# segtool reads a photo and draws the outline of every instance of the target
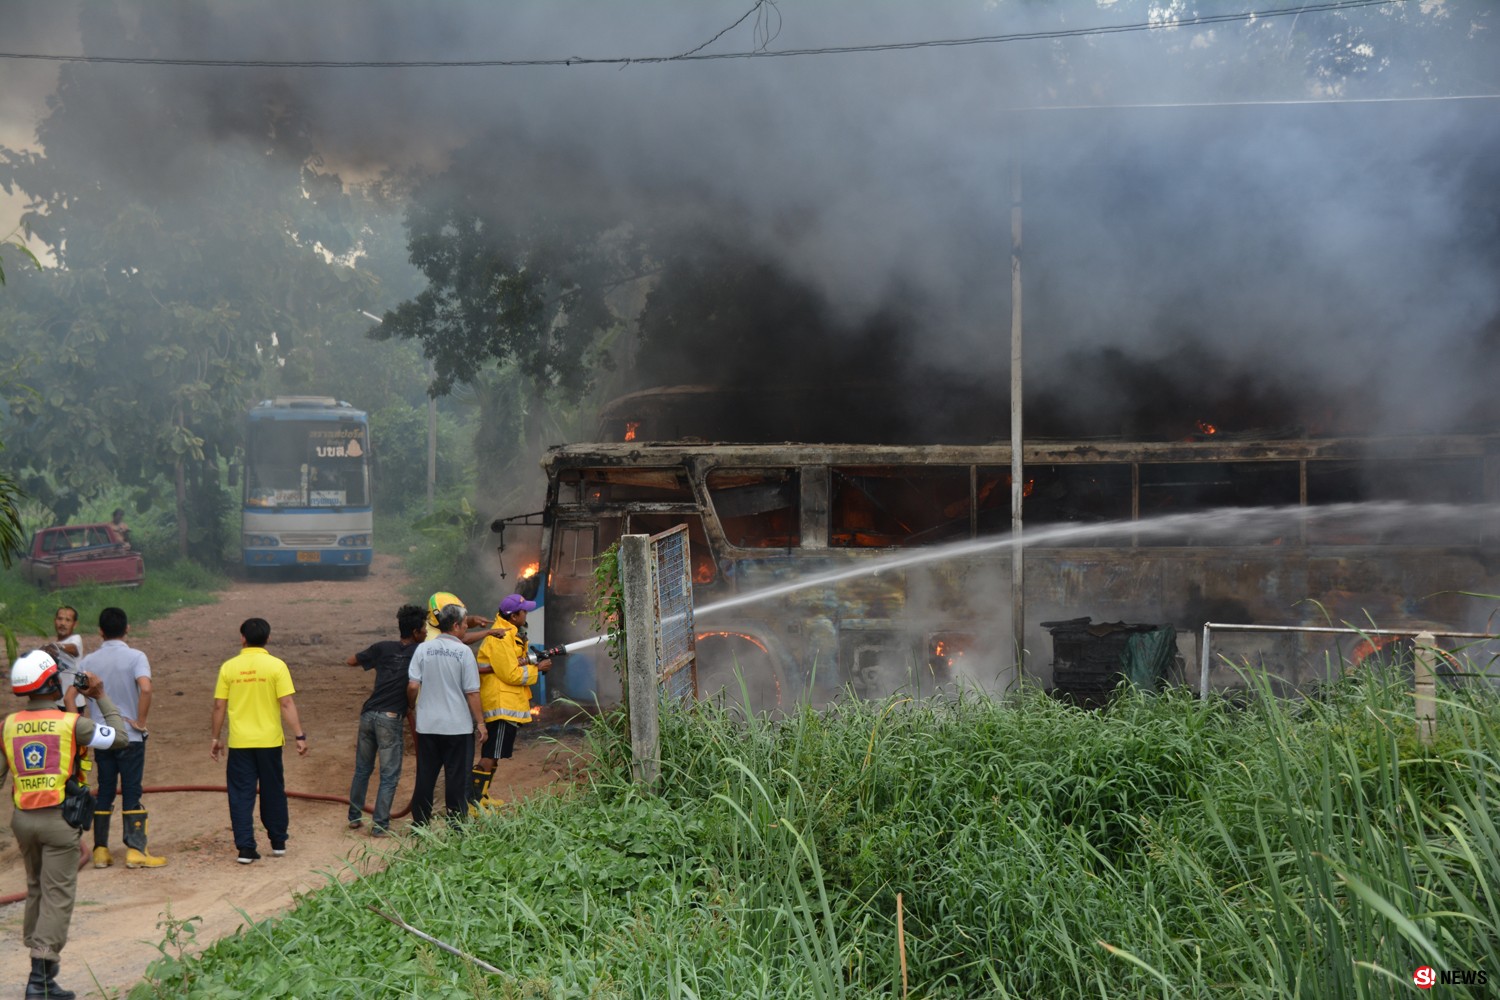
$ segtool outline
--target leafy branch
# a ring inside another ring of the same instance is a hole
[[[17,251],[39,269],[42,267],[41,261],[30,249],[24,241],[23,236],[29,236],[29,231],[19,226],[0,241],[0,246]],[[3,263],[3,256],[0,256],[0,285],[4,285],[6,280]]]

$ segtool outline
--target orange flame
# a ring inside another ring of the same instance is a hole
[[[1203,434],[1212,436],[1218,433],[1216,425],[1202,420],[1196,422],[1197,429]]]
[[[540,706],[532,706],[530,713],[533,719],[539,718],[541,714],[541,710]]]
[[[521,579],[528,579],[536,575],[539,571],[539,562],[532,562],[524,567],[520,572]]]
[[[624,436],[623,440],[628,442],[636,440],[640,425],[639,421],[626,422]]]

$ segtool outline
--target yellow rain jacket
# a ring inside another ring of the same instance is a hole
[[[532,722],[530,688],[541,677],[537,667],[526,661],[527,647],[513,624],[498,616],[493,627],[506,630],[504,635],[486,637],[477,649],[476,658],[480,665],[480,696],[484,717],[487,722],[496,719],[519,725]],[[483,672],[487,665],[491,672]]]

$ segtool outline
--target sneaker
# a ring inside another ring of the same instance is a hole
[[[362,827],[363,823],[362,819],[357,818],[349,820],[348,824],[348,828],[352,830],[359,829]]]
[[[246,865],[250,864],[260,859],[260,855],[256,849],[252,847],[250,848],[239,848],[238,863]]]
[[[273,844],[271,852],[273,856],[277,857],[286,856],[287,851],[285,842],[277,844]]]

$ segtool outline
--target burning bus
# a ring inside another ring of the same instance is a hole
[[[876,697],[898,690],[923,695],[961,684],[1002,691],[1024,677],[1047,686],[1053,681],[1043,620],[1092,617],[1171,624],[1190,659],[1203,622],[1465,628],[1483,624],[1489,610],[1463,591],[1493,592],[1499,553],[1487,506],[1500,499],[1500,437],[1479,435],[1275,439],[1226,434],[1205,421],[1176,441],[1030,441],[1024,447],[1026,655],[1018,657],[1012,628],[1010,446],[777,443],[722,444],[661,439],[651,406],[639,407],[610,427],[613,442],[556,446],[544,458],[547,483],[538,585],[548,644],[587,639],[595,559],[623,533],[654,533],[685,523],[691,540],[700,679],[706,693],[726,686],[738,697],[737,669],[758,709],[824,702],[845,690]],[[1327,639],[1289,634],[1238,652],[1294,682],[1316,680],[1326,668]],[[570,656],[549,678],[552,693],[583,701],[617,701],[619,684],[600,647]],[[1237,676],[1228,667],[1215,671],[1214,684],[1231,687]]]

